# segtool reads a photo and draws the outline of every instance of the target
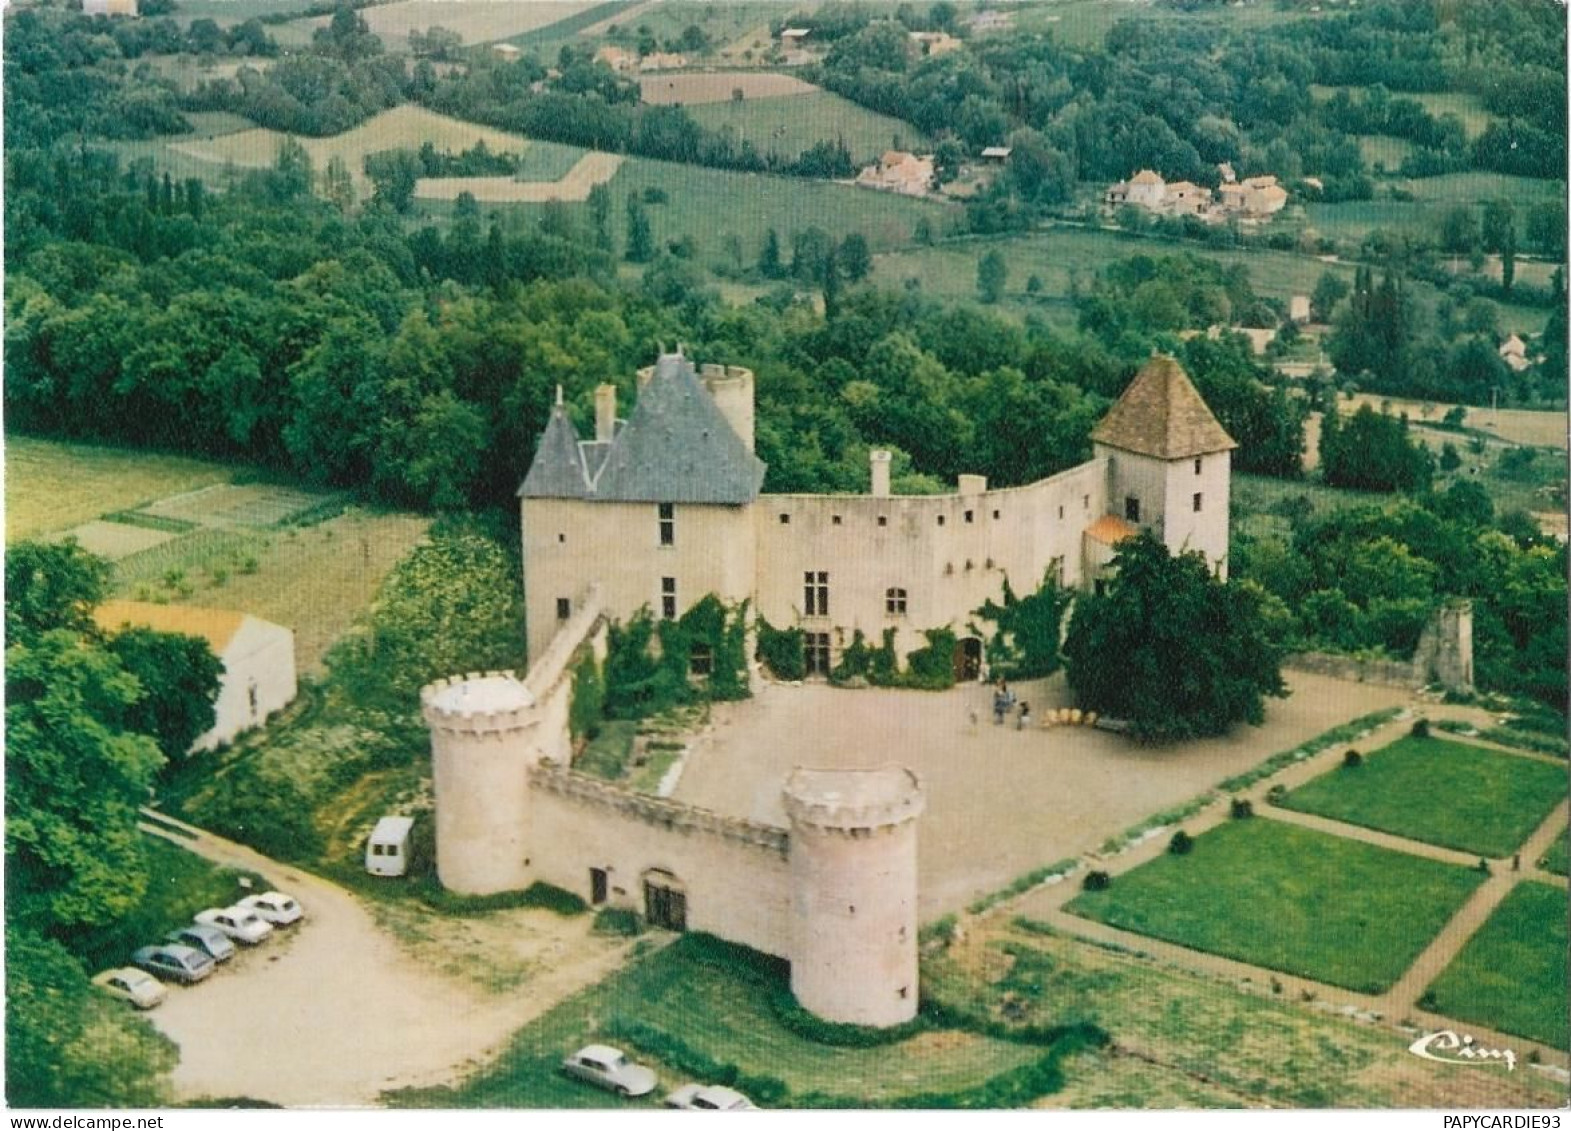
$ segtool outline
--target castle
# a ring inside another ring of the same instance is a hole
[[[962,475],[952,495],[892,496],[889,452],[873,451],[867,495],[760,495],[765,468],[754,454],[754,375],[744,368],[694,365],[677,351],[640,372],[638,402],[627,420],[618,419],[614,385],[596,389],[595,437],[581,441],[562,404],[556,405],[520,491],[529,657],[539,656],[591,581],[600,584],[607,613],[622,620],[644,607],[672,619],[711,592],[729,604],[746,600],[770,625],[804,630],[807,672],[824,675],[859,629],[873,641],[894,628],[899,655],[925,644],[921,630],[948,626],[960,640],[954,662],[957,678],[979,675],[983,644],[968,627],[974,609],[1001,596],[1005,578],[1018,593],[1034,592],[1051,570],[1062,584],[1089,588],[1105,575],[1117,543],[1138,529],[1153,530],[1171,550],[1199,550],[1223,577],[1227,566],[1231,451],[1235,446],[1172,357],[1154,356],[1092,433],[1093,460],[1030,485],[990,490],[983,476]]]
[[[873,451],[867,495],[762,495],[765,468],[753,453],[753,374],[742,368],[692,365],[679,350],[639,373],[641,395],[629,419],[617,419],[614,386],[597,388],[595,437],[581,441],[559,399],[521,489],[530,671],[522,679],[509,672],[469,673],[425,687],[421,707],[432,737],[438,875],[444,886],[467,895],[515,891],[540,881],[579,894],[589,905],[634,909],[660,927],[701,930],[790,960],[792,991],[805,1008],[832,1022],[891,1027],[914,1018],[918,1007],[917,827],[926,799],[917,775],[895,764],[863,770],[796,769],[780,786],[787,827],[734,818],[573,772],[568,722],[575,660],[587,651],[604,660],[609,626],[647,607],[670,619],[711,593],[728,602],[748,601],[770,623],[802,627],[808,671],[824,674],[857,629],[870,636],[892,627],[902,645],[917,646],[920,629],[947,626],[957,631],[956,675],[977,676],[984,646],[967,628],[971,612],[1010,583],[1031,592],[1051,570],[1063,584],[1091,588],[1107,571],[1118,542],[1140,529],[1153,530],[1173,549],[1198,549],[1219,573],[1226,570],[1231,441],[1172,358],[1153,357],[1093,433],[1093,460],[1028,486],[989,490],[982,476],[962,476],[955,494],[899,497],[890,493],[890,453]]]

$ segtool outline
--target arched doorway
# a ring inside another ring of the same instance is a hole
[[[643,875],[646,920],[652,925],[679,932],[686,930],[687,899],[685,885],[671,872],[661,869],[649,869]]]
[[[967,637],[957,640],[953,655],[953,671],[956,682],[974,682],[980,678],[982,659],[982,641],[975,637]]]

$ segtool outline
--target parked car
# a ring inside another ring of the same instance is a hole
[[[232,940],[247,945],[256,945],[271,935],[273,928],[252,910],[238,905],[233,907],[208,909],[198,913],[193,919],[196,924],[216,928]]]
[[[135,966],[166,979],[186,984],[192,984],[209,977],[216,967],[216,962],[203,951],[178,943],[139,948],[132,956],[132,961]]]
[[[170,932],[166,937],[166,941],[192,947],[205,953],[217,963],[224,963],[234,956],[235,950],[233,942],[221,931],[214,926],[192,925]]]
[[[275,926],[285,926],[298,922],[303,916],[303,909],[296,900],[284,893],[276,891],[270,891],[262,894],[247,896],[235,906],[248,908],[265,921]]]
[[[168,990],[157,979],[141,970],[128,967],[104,971],[93,978],[92,983],[111,995],[129,1002],[138,1009],[150,1009],[164,1000]]]
[[[625,1097],[644,1096],[655,1089],[657,1081],[655,1073],[648,1068],[631,1062],[621,1050],[603,1045],[588,1045],[563,1060],[563,1069],[567,1074],[615,1092]]]
[[[730,1088],[722,1086],[708,1086],[692,1083],[678,1088],[667,1096],[664,1102],[667,1107],[691,1110],[723,1111],[757,1110],[756,1106],[743,1094]]]

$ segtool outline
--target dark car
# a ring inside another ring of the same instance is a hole
[[[133,954],[132,959],[134,965],[148,972],[166,979],[188,984],[200,981],[211,975],[216,966],[211,956],[190,946],[174,944],[141,948]]]

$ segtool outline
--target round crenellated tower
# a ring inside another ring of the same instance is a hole
[[[791,988],[800,1005],[828,1021],[883,1027],[892,1026],[914,1019],[918,1005],[917,898],[917,820],[926,805],[919,777],[907,768],[892,765],[869,770],[816,770],[797,768],[785,783],[783,801],[791,825],[790,854],[792,909]]]
[[[526,839],[528,831],[529,768],[537,758],[539,716],[533,694],[510,672],[485,672],[451,677],[428,685],[421,692],[422,714],[431,731],[438,877],[445,888],[463,894],[482,895],[528,887]]]

